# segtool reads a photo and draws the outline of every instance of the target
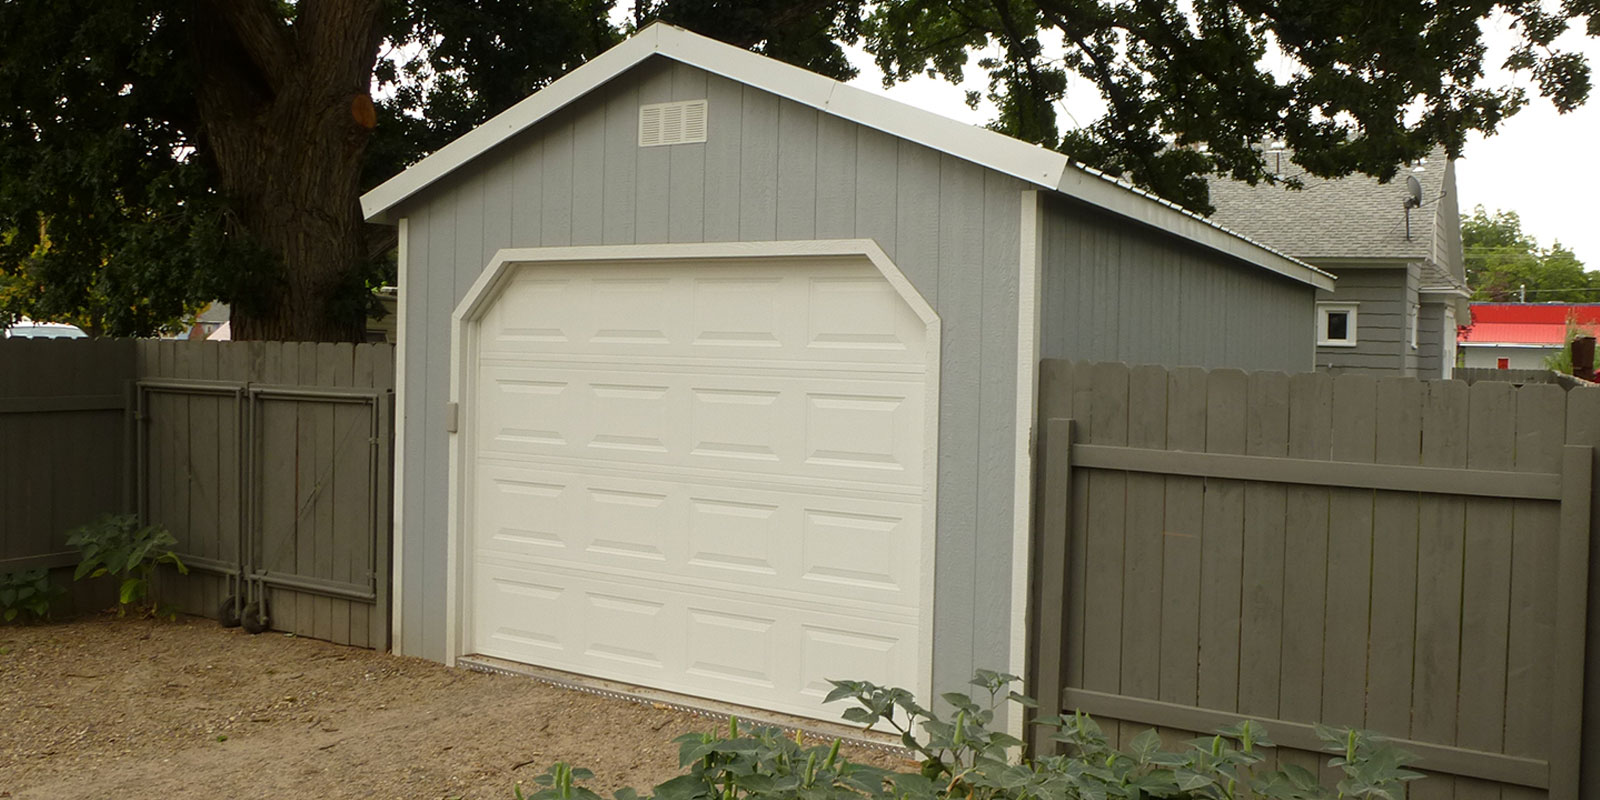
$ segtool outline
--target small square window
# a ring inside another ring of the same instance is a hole
[[[1327,323],[1327,339],[1331,341],[1347,341],[1349,337],[1349,312],[1342,310],[1328,312]]]
[[[1336,347],[1354,347],[1357,343],[1357,305],[1349,303],[1318,303],[1317,338],[1318,345]]]

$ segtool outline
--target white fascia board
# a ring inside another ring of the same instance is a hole
[[[1224,254],[1326,291],[1334,291],[1336,276],[1253,241],[1164,199],[1086,167],[1073,164],[1064,173],[1055,191],[1135,221],[1197,243]]]
[[[671,26],[657,25],[660,55],[892,135],[958,157],[1040,187],[1054,188],[1071,162],[1060,153],[851,86],[801,68]]]
[[[629,69],[656,51],[658,26],[653,25],[599,55],[438,150],[360,197],[366,221],[378,223],[393,223],[390,213],[396,205],[501,143],[582,97],[597,87]]]
[[[1062,154],[977,126],[971,125],[850,86],[797,67],[663,23],[653,24],[362,196],[363,213],[369,222],[390,222],[390,211],[399,203],[488,150],[562,108],[653,55],[662,56],[979,165],[1036,186],[1053,190],[1318,288],[1332,291],[1334,276],[1240,236],[1170,202],[1075,163]]]
[[[389,211],[397,204],[476,157],[656,54],[970,161],[1044,188],[1054,188],[1070,163],[1066,157],[1053,151],[849,86],[800,68],[663,23],[655,23],[444,147],[361,197],[363,213],[370,222],[390,222]]]
[[[1564,345],[1552,344],[1503,343],[1497,342],[1478,342],[1458,341],[1457,346],[1471,348],[1516,349],[1551,350],[1562,350]]]
[[[1471,298],[1471,292],[1465,288],[1447,287],[1421,287],[1418,294],[1440,296],[1467,298]]]

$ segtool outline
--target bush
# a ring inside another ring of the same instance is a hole
[[[131,606],[150,613],[156,613],[155,605],[147,603],[150,579],[157,564],[171,564],[184,574],[188,570],[172,549],[177,543],[176,538],[163,527],[155,525],[140,525],[135,515],[108,515],[74,530],[67,540],[67,544],[80,549],[80,561],[73,579],[109,575],[119,579],[119,616]]]
[[[1265,770],[1260,749],[1274,747],[1262,726],[1247,721],[1169,751],[1153,729],[1134,738],[1125,752],[1113,748],[1097,724],[1085,714],[1037,719],[1067,751],[1061,755],[1027,756],[1017,738],[988,728],[1002,702],[1033,708],[1032,700],[1009,690],[1017,677],[980,670],[972,682],[990,696],[986,706],[959,692],[943,695],[954,712],[949,719],[919,705],[910,692],[859,681],[836,681],[827,701],[850,699],[857,704],[844,712],[844,719],[866,726],[883,725],[900,733],[902,744],[921,759],[920,771],[897,772],[850,762],[839,755],[839,742],[806,748],[799,734],[791,739],[775,728],[757,727],[741,730],[736,720],[721,734],[690,734],[678,738],[681,765],[687,772],[660,785],[643,798],[631,789],[616,793],[617,800],[1041,800],[1089,800],[1163,798],[1230,800],[1247,796],[1292,800],[1332,800],[1336,798],[1402,798],[1406,782],[1422,776],[1405,768],[1411,756],[1371,732],[1318,726],[1317,731],[1331,757],[1328,763],[1345,774],[1334,790],[1320,786],[1316,776],[1300,767]],[[597,795],[577,784],[592,774],[559,762],[534,781],[540,788],[531,795],[515,794],[528,800],[599,800]]]
[[[52,600],[65,593],[63,589],[50,580],[49,571],[45,569],[37,569],[0,574],[0,621],[11,622],[25,614],[33,620],[44,620],[48,615]]]

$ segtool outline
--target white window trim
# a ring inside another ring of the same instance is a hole
[[[1317,345],[1325,347],[1356,347],[1358,343],[1358,303],[1321,302],[1317,304]],[[1331,311],[1348,311],[1347,333],[1348,338],[1340,340],[1329,340],[1328,335],[1328,316]]]
[[[1418,349],[1419,345],[1420,321],[1420,309],[1421,307],[1419,303],[1411,303],[1410,308],[1410,345],[1413,350]]]

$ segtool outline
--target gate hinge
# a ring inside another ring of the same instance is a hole
[[[446,404],[446,417],[445,422],[447,433],[456,433],[458,429],[459,403],[455,402],[450,402]]]

